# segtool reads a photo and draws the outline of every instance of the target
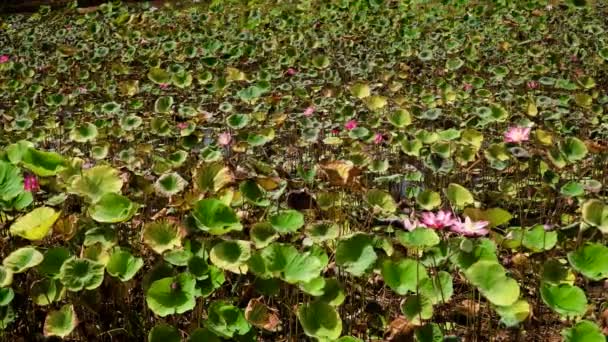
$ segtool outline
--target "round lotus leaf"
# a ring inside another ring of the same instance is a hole
[[[418,205],[422,208],[426,210],[431,210],[440,206],[441,204],[441,199],[440,194],[434,191],[428,190],[424,190],[419,193],[416,197],[416,201]]]
[[[473,204],[474,200],[473,196],[469,190],[458,184],[450,183],[447,188],[446,193],[447,197],[451,204],[457,207],[463,207],[469,204]]]
[[[337,224],[330,222],[325,222],[317,222],[312,224],[306,228],[306,234],[308,239],[315,243],[319,243],[324,241],[336,239],[339,235],[339,228]]]
[[[225,301],[219,300],[211,303],[208,310],[209,317],[207,323],[207,328],[212,332],[221,337],[229,339],[233,338],[236,335],[245,335],[251,329],[251,325],[247,321],[242,310],[232,305]]]
[[[275,230],[281,234],[293,233],[300,229],[304,224],[304,215],[296,210],[291,209],[289,210],[282,210],[277,213],[270,216],[269,221],[272,226]]]
[[[173,97],[169,96],[161,96],[155,101],[154,108],[155,112],[161,114],[170,112],[172,106],[174,101],[173,102]]]
[[[198,201],[194,206],[192,215],[198,228],[211,234],[216,235],[221,235],[233,230],[242,230],[242,226],[235,212],[228,205],[217,199],[210,198]]]
[[[118,277],[123,282],[127,281],[134,277],[138,270],[143,267],[143,259],[141,258],[134,257],[131,253],[124,249],[118,248],[114,248],[106,265],[106,269],[109,274],[114,277]]]
[[[264,248],[279,237],[276,231],[270,223],[264,222],[260,222],[253,225],[249,231],[251,240],[254,244],[256,248]]]
[[[314,57],[312,61],[313,66],[314,66],[319,69],[323,69],[329,67],[329,66],[331,62],[328,56],[324,55],[318,55]]]
[[[366,201],[373,207],[375,211],[379,211],[385,213],[392,213],[396,211],[397,205],[393,197],[387,192],[381,190],[373,189],[367,192],[366,197]]]
[[[446,61],[446,68],[451,71],[457,70],[463,66],[464,65],[464,61],[461,59],[457,57],[453,57],[455,58],[451,58]]]
[[[103,281],[104,275],[104,265],[86,258],[81,258],[71,257],[63,263],[60,269],[59,278],[63,286],[67,289],[75,292],[84,289],[91,290],[100,286]]]
[[[171,80],[173,84],[177,87],[182,89],[190,87],[192,83],[193,79],[193,77],[191,73],[187,72],[183,71],[185,72],[178,72],[173,74]]]
[[[486,260],[480,260],[467,268],[465,274],[468,280],[492,303],[499,306],[508,306],[513,304],[519,297],[520,291],[518,283],[513,279],[507,277],[504,269],[501,265],[494,261]]]
[[[584,158],[587,154],[588,150],[584,142],[577,138],[573,137],[567,137],[561,146],[561,150],[565,157],[569,162],[575,162],[580,160]]]
[[[494,307],[498,314],[500,315],[502,323],[509,327],[513,327],[524,321],[529,317],[530,313],[530,304],[526,300],[520,299],[516,301],[516,302],[509,306],[496,306]]]
[[[60,213],[49,207],[41,207],[33,210],[27,214],[18,218],[10,227],[10,231],[11,235],[19,236],[29,240],[41,240],[47,236],[52,227],[59,217]]]
[[[270,200],[266,198],[266,191],[253,180],[245,180],[240,184],[239,189],[244,198],[250,203],[255,205],[264,207],[270,205]]]
[[[60,283],[59,280],[51,279],[47,278],[35,283],[32,287],[30,294],[33,302],[37,305],[44,306],[49,305],[61,299],[65,294],[65,290]]]
[[[181,337],[180,333],[178,329],[170,325],[164,324],[158,324],[153,327],[148,334],[148,342],[181,342]]]
[[[0,307],[9,305],[12,301],[14,298],[14,291],[9,287],[4,287],[0,288]]]
[[[89,214],[95,221],[105,223],[115,223],[127,221],[135,214],[139,207],[136,203],[131,202],[127,197],[114,193],[104,193],[96,203],[89,207],[88,212]]]
[[[40,264],[43,260],[43,255],[37,250],[33,247],[27,246],[29,247],[22,247],[12,252],[7,256],[3,260],[3,265],[5,269],[15,274],[24,272],[28,269],[36,266]]]
[[[162,317],[173,314],[180,314],[192,310],[195,305],[195,286],[196,282],[193,276],[188,273],[182,273],[174,277],[169,277],[160,279],[152,282],[146,294],[146,301],[149,308],[156,314]]]
[[[597,243],[589,243],[572,252],[568,253],[568,260],[574,269],[593,281],[598,281],[608,277],[608,261],[605,257],[606,253],[608,253],[608,247]]]
[[[187,183],[177,172],[173,172],[171,173],[165,174],[159,177],[155,183],[154,187],[157,193],[165,197],[170,197],[182,191]]]
[[[251,249],[248,241],[238,240],[226,240],[228,241],[223,241],[215,245],[211,250],[209,256],[212,263],[220,268],[234,273],[241,274],[246,274],[248,269],[247,262],[251,255]]]
[[[103,104],[101,107],[101,111],[105,114],[115,114],[119,112],[121,108],[120,104],[117,103],[112,101],[113,102],[108,102]]]
[[[119,122],[121,128],[126,131],[131,131],[136,129],[141,126],[143,122],[142,118],[136,115],[132,114],[127,116],[121,117],[121,118]]]
[[[587,310],[587,298],[584,291],[580,288],[576,286],[568,284],[551,285],[549,284],[542,284],[540,288],[542,301],[553,310],[564,317],[582,316]]]
[[[322,289],[322,293],[319,299],[333,306],[340,306],[344,302],[345,298],[345,294],[344,289],[340,282],[335,278],[330,278],[325,280],[324,285]]]
[[[45,252],[43,261],[39,264],[37,268],[40,273],[50,278],[54,279],[58,278],[60,273],[60,269],[62,265],[71,255],[70,251],[64,247],[54,247],[49,249]]]
[[[109,150],[109,146],[108,142],[97,146],[93,146],[91,149],[91,157],[94,159],[99,160],[104,159],[107,157]]]
[[[147,75],[148,79],[157,84],[166,84],[171,82],[171,79],[172,75],[168,71],[158,68],[155,67],[150,69]]]
[[[70,139],[76,142],[84,143],[95,140],[98,134],[97,128],[94,124],[90,123],[85,124],[74,128],[70,131]]]
[[[142,239],[145,244],[158,254],[162,254],[166,251],[181,246],[181,236],[180,227],[169,221],[158,221],[147,223],[144,227]]]
[[[335,340],[341,335],[342,327],[342,321],[336,309],[330,305],[322,301],[315,301],[308,304],[301,305],[298,309],[297,315],[306,335],[315,338],[322,340]]]
[[[593,322],[587,320],[583,320],[576,323],[573,327],[563,330],[561,333],[564,339],[564,342],[604,342],[606,338],[601,329]]]
[[[93,203],[98,202],[103,195],[107,193],[119,193],[123,185],[123,182],[117,170],[107,165],[99,165],[85,170],[78,176],[74,177],[68,187],[68,191],[88,198]]]
[[[402,128],[407,126],[411,124],[412,120],[410,112],[404,109],[398,109],[388,114],[388,119],[390,123],[394,126],[398,128]]]
[[[396,261],[386,260],[382,262],[381,271],[382,276],[386,285],[390,287],[394,291],[400,295],[404,295],[411,291],[416,291],[418,285],[417,281],[428,278],[427,272],[423,265],[411,259],[403,259]]]
[[[414,248],[423,249],[435,246],[440,243],[440,239],[438,235],[434,230],[430,228],[421,227],[417,227],[410,232],[398,231],[396,234],[397,240],[404,246],[408,248]]]
[[[43,329],[45,337],[55,336],[63,338],[67,336],[75,329],[78,324],[78,320],[73,305],[64,305],[61,309],[54,311],[49,312],[45,320]]]
[[[21,156],[21,162],[23,166],[39,176],[43,177],[54,176],[67,167],[67,162],[62,156],[57,153],[40,151],[33,148],[27,148]]]
[[[604,233],[608,233],[608,208],[605,204],[600,201],[595,199],[592,199],[587,201],[582,205],[581,209],[582,213],[582,217],[585,222],[594,226],[598,227],[598,229]]]
[[[433,314],[433,307],[431,301],[422,294],[408,296],[405,300],[401,305],[401,311],[407,319],[409,321],[413,322],[418,323],[422,320],[427,320],[432,318]]]
[[[336,250],[336,264],[355,276],[361,276],[367,272],[375,263],[378,258],[373,246],[371,237],[362,233],[358,233],[348,237],[339,240]]]

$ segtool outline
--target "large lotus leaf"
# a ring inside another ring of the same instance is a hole
[[[587,201],[583,204],[581,209],[582,213],[583,220],[588,223],[592,225],[597,227],[604,233],[608,233],[608,207],[602,202],[598,200],[593,199]]]
[[[513,304],[519,297],[520,291],[518,283],[513,279],[507,277],[504,268],[496,262],[487,260],[481,260],[470,266],[465,272],[467,279],[478,288],[481,293],[492,303],[499,306],[508,306]]]
[[[162,317],[173,314],[180,314],[192,310],[195,305],[195,278],[189,273],[181,273],[175,277],[169,277],[160,279],[152,282],[146,294],[146,301],[150,309],[156,314]]]
[[[212,163],[210,164],[205,164],[197,170],[194,179],[195,179],[195,183],[200,191],[205,192],[216,192],[234,180],[229,168],[220,163]]]
[[[300,229],[304,224],[304,218],[303,214],[296,210],[290,209],[281,211],[269,217],[269,221],[273,228],[278,232],[282,234],[293,233]]]
[[[301,253],[293,246],[289,244],[273,243],[252,256],[249,263],[250,269],[255,273],[261,276],[277,276],[289,283],[308,282],[319,276],[319,274],[327,264],[326,255],[325,257],[313,254],[310,251]]]
[[[97,202],[105,193],[119,193],[123,185],[123,182],[119,175],[118,170],[107,165],[99,165],[83,171],[81,175],[75,177],[68,187],[69,192],[85,196],[93,203]]]
[[[439,271],[436,275],[426,278],[419,280],[419,292],[431,301],[432,304],[445,303],[449,301],[453,293],[453,283],[452,276],[448,273],[444,271]]]
[[[557,313],[565,317],[582,316],[587,310],[587,298],[584,291],[580,288],[576,286],[568,284],[551,285],[545,283],[540,286],[541,297],[544,303]]]
[[[149,331],[148,336],[148,342],[181,342],[181,336],[179,330],[173,326],[166,324],[160,324],[156,325]]]
[[[208,315],[207,326],[210,331],[221,337],[232,339],[236,335],[245,335],[251,328],[251,326],[245,318],[244,313],[241,309],[225,301],[219,300],[211,303],[208,310]]]
[[[383,278],[386,285],[390,287],[394,291],[400,295],[404,295],[411,291],[415,292],[417,289],[421,280],[428,278],[428,275],[423,265],[411,259],[403,259],[396,261],[386,260],[382,263],[381,272]]]
[[[12,252],[6,257],[3,260],[3,266],[8,270],[13,273],[21,273],[25,271],[30,268],[34,267],[40,264],[43,260],[43,255],[37,250],[33,247],[27,246],[29,247],[22,247]]]
[[[228,205],[217,199],[209,198],[211,199],[204,199],[196,203],[193,210],[193,215],[197,227],[202,230],[214,235],[221,235],[233,230],[242,230],[242,226],[235,212]]]
[[[114,193],[106,193],[101,196],[99,200],[88,209],[89,214],[95,221],[105,223],[114,223],[126,221],[130,219],[135,214],[139,207],[136,203],[131,202],[127,197]]]
[[[608,247],[597,243],[589,243],[568,254],[568,259],[573,268],[591,280],[598,281],[608,277],[608,260],[605,255],[608,255]]]
[[[507,327],[511,327],[516,326],[520,323],[526,320],[530,314],[530,305],[526,300],[520,299],[514,303],[508,306],[495,306],[495,309],[501,318],[501,322],[505,324]]]
[[[381,190],[373,189],[367,192],[366,197],[366,201],[376,210],[386,213],[393,213],[397,209],[397,205],[393,197],[387,192]]]
[[[75,329],[78,324],[78,320],[73,305],[64,305],[62,308],[56,311],[52,311],[48,313],[44,323],[44,336],[48,337],[53,336],[57,336],[63,338],[67,336]]]
[[[18,167],[15,166],[6,161],[0,160],[0,202],[5,201],[9,201],[16,197],[23,192],[23,177]]]
[[[266,198],[266,191],[253,180],[246,180],[240,184],[239,189],[244,198],[249,202],[255,205],[264,207],[270,205],[270,200]]]
[[[59,217],[60,213],[49,207],[40,207],[17,219],[10,227],[10,233],[13,235],[19,236],[29,240],[40,240],[47,236],[51,228]]]
[[[374,250],[372,238],[369,236],[361,233],[357,233],[349,237],[340,240],[337,245],[336,252],[336,264],[341,267],[344,267],[346,271],[355,276],[360,276],[367,272],[375,263],[377,258],[377,254]]]
[[[143,242],[154,251],[159,254],[161,254],[166,251],[181,246],[181,236],[180,227],[169,221],[158,221],[145,224],[143,232]]]
[[[573,137],[567,137],[561,146],[561,150],[566,159],[570,162],[575,162],[580,160],[584,158],[587,154],[588,150],[584,142],[577,138]]]
[[[335,340],[341,335],[342,327],[342,321],[336,309],[330,305],[322,301],[315,301],[308,304],[301,305],[298,309],[297,315],[306,335],[321,340]]]
[[[50,278],[58,278],[60,273],[61,265],[71,256],[70,252],[67,248],[63,247],[54,247],[47,250],[44,255],[44,258],[41,264],[39,264],[37,268],[40,273]]]
[[[433,307],[431,301],[422,294],[415,294],[407,297],[401,305],[401,311],[408,320],[414,323],[419,323],[423,320],[431,319],[433,315]]]
[[[29,148],[22,154],[21,161],[24,167],[30,170],[37,175],[43,177],[52,176],[56,175],[67,167],[67,163],[63,157],[57,153],[40,151],[33,148]]]
[[[458,184],[452,183],[449,184],[447,189],[446,194],[449,200],[454,206],[459,207],[463,207],[469,204],[474,204],[474,199],[472,195],[469,190]]]
[[[538,224],[529,229],[526,229],[523,234],[522,244],[527,248],[534,252],[541,252],[545,250],[550,250],[556,245],[557,241],[557,231],[546,231],[543,225]]]
[[[440,243],[440,239],[437,233],[433,229],[421,227],[419,227],[409,232],[397,231],[396,236],[399,242],[403,245],[408,248],[415,248],[422,249],[432,247],[437,245]]]
[[[167,113],[170,111],[174,101],[173,102],[173,97],[169,96],[161,96],[155,101],[154,108],[155,112],[160,113]]]
[[[212,263],[218,267],[238,274],[243,274],[247,273],[248,268],[246,264],[251,255],[251,248],[248,241],[238,240],[226,240],[228,241],[223,241],[217,244],[211,249],[209,257]]]
[[[13,277],[13,273],[10,269],[0,265],[0,288],[3,287],[10,286],[12,283]]]
[[[79,291],[83,289],[91,290],[100,286],[103,281],[104,275],[104,265],[98,262],[90,260],[91,259],[71,257],[63,263],[60,269],[59,278],[63,286],[70,291]]]
[[[587,320],[583,320],[576,323],[573,327],[563,330],[561,333],[564,339],[563,342],[606,342],[606,337],[603,333],[600,327],[599,327],[593,322]]]
[[[121,281],[127,281],[134,277],[138,270],[143,267],[143,258],[134,257],[129,251],[119,248],[115,248],[112,252],[108,261],[106,265],[106,269],[109,274],[114,277],[118,277]]]
[[[171,172],[160,176],[155,183],[154,187],[157,193],[165,197],[170,197],[182,191],[187,183],[179,174],[175,172]]]

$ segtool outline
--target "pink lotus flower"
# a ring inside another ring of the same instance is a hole
[[[528,81],[527,83],[527,87],[530,89],[537,89],[539,87],[539,83],[537,81],[531,80],[533,81]]]
[[[298,73],[297,72],[294,68],[288,68],[286,72],[287,75],[292,76]]]
[[[416,219],[404,218],[402,222],[404,227],[407,231],[411,231],[417,228],[422,226],[420,222]]]
[[[469,91],[473,89],[473,85],[468,83],[464,83],[463,88],[465,91]]]
[[[10,58],[9,57],[8,55],[0,55],[0,64],[2,64],[8,62]]]
[[[442,210],[436,213],[428,212],[424,212],[421,214],[422,224],[430,228],[439,229],[450,226],[455,222],[450,211]]]
[[[348,120],[350,121],[346,122],[345,126],[344,126],[346,130],[350,130],[349,131],[357,127],[357,121],[355,120]]]
[[[183,123],[178,123],[177,126],[180,130],[186,129],[189,125],[187,122],[181,122]]]
[[[30,192],[35,192],[39,190],[40,186],[38,180],[35,175],[31,174],[26,174],[24,177],[24,190]]]
[[[490,231],[486,228],[490,222],[486,221],[473,221],[467,216],[463,222],[460,220],[454,220],[451,227],[451,230],[457,233],[467,236],[482,236],[487,235]]]
[[[307,117],[311,117],[315,110],[315,107],[313,106],[308,106],[303,113],[304,116]]]
[[[219,135],[218,140],[219,145],[224,146],[225,146],[229,145],[232,139],[231,134],[228,132],[224,132]]]
[[[160,86],[159,87],[162,89],[167,89],[169,87],[169,83],[162,83],[158,85]]]
[[[512,143],[518,143],[523,142],[528,140],[529,138],[530,131],[531,129],[527,127],[513,126],[509,128],[507,132],[505,132],[504,137],[505,142]]]
[[[374,144],[380,144],[384,139],[382,134],[378,133],[376,133],[374,137]]]

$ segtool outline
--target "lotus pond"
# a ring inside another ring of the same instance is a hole
[[[73,341],[544,341],[603,342],[607,331],[608,225],[608,115],[608,7],[604,1],[421,1],[410,0],[262,1],[212,0],[176,7],[110,3],[84,10],[71,6],[56,11],[44,6],[37,13],[0,18],[0,340],[27,341],[62,338]]]

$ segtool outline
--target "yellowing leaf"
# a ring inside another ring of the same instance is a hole
[[[44,238],[60,215],[60,212],[56,212],[54,209],[47,207],[40,207],[21,217],[14,222],[10,228],[10,233],[24,238],[30,240],[40,240]]]

